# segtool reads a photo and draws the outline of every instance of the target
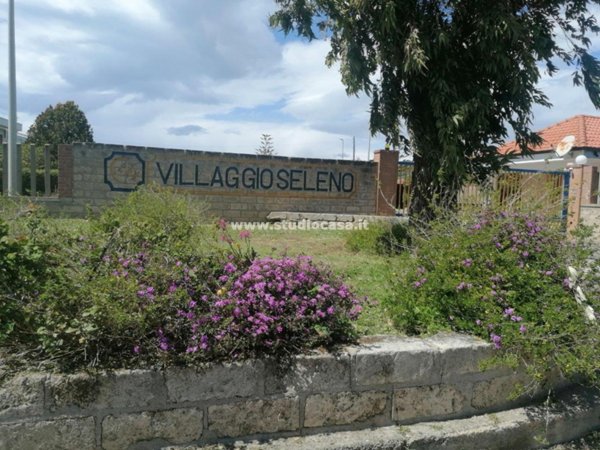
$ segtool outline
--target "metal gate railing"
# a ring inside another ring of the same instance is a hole
[[[461,207],[488,207],[494,205],[508,209],[516,209],[524,206],[540,208],[550,215],[566,218],[567,214],[570,173],[566,171],[542,171],[518,169],[506,169],[482,185],[474,184],[466,184],[459,194],[458,202]],[[413,162],[401,161],[398,167],[398,180],[396,200],[396,208],[400,213],[407,214],[410,203],[410,195],[413,167]]]

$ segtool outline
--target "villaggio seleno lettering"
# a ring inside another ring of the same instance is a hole
[[[202,167],[198,164],[192,165],[180,163],[166,163],[156,162],[156,167],[161,180],[164,185],[181,186],[193,186],[218,188],[263,190],[346,193],[353,192],[355,185],[354,175],[350,172],[339,172],[327,170],[288,169],[275,169],[255,167],[244,167],[230,166],[223,168],[216,165],[212,171],[202,171]]]

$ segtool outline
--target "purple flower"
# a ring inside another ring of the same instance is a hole
[[[470,283],[461,282],[456,288],[457,291],[467,290],[471,288],[472,288],[472,284]]]
[[[496,349],[500,349],[502,345],[502,337],[493,333],[490,336],[491,341]]]
[[[413,287],[416,288],[418,288],[425,284],[425,283],[427,280],[427,278],[421,278],[421,279],[413,283]]]
[[[209,347],[208,341],[208,337],[206,335],[202,335],[200,341],[200,348],[204,350],[207,350]]]
[[[482,323],[480,319],[477,319],[475,322],[477,326],[481,326]]]
[[[237,269],[235,265],[230,262],[224,266],[224,271],[228,273],[232,273],[236,271]]]
[[[527,330],[526,326],[524,324],[520,324],[522,325],[519,328],[520,333],[524,334]]]
[[[471,267],[473,262],[473,260],[469,258],[468,258],[464,260],[463,259],[462,263],[464,267]]]
[[[507,317],[513,315],[515,311],[514,308],[506,308],[504,311],[504,316]]]
[[[135,345],[132,350],[134,354],[139,354],[141,349],[139,345]]]
[[[250,238],[251,234],[252,233],[248,230],[242,230],[239,234],[240,239],[246,239]]]

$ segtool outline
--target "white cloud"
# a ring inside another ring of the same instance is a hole
[[[329,49],[329,42],[288,40],[282,43],[268,27],[268,15],[276,6],[272,0],[221,1],[216,0],[18,0],[17,5],[17,63],[19,119],[27,129],[37,114],[49,105],[68,100],[75,100],[87,114],[98,142],[253,153],[263,132],[272,134],[278,154],[338,158],[344,139],[346,157],[351,153],[352,136],[356,136],[358,154],[363,160],[367,158],[369,98],[348,97],[341,82],[338,67],[327,68],[323,62]],[[572,88],[567,74],[551,79],[544,78],[541,84],[556,105],[550,112],[536,107],[536,126],[543,126],[574,114],[595,112],[582,89]],[[5,115],[7,100],[7,62],[0,51],[0,115]],[[6,21],[7,0],[0,0],[0,48],[6,48]],[[373,139],[372,149],[383,146],[382,139]],[[594,48],[600,48],[600,40],[594,39]]]

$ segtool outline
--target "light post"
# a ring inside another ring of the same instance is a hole
[[[15,33],[14,10],[14,0],[9,0],[8,34],[9,54],[9,116],[8,139],[8,174],[7,178],[8,182],[8,196],[14,196],[18,195],[19,191],[17,183],[18,179],[17,172],[17,124],[16,101],[16,80]]]

